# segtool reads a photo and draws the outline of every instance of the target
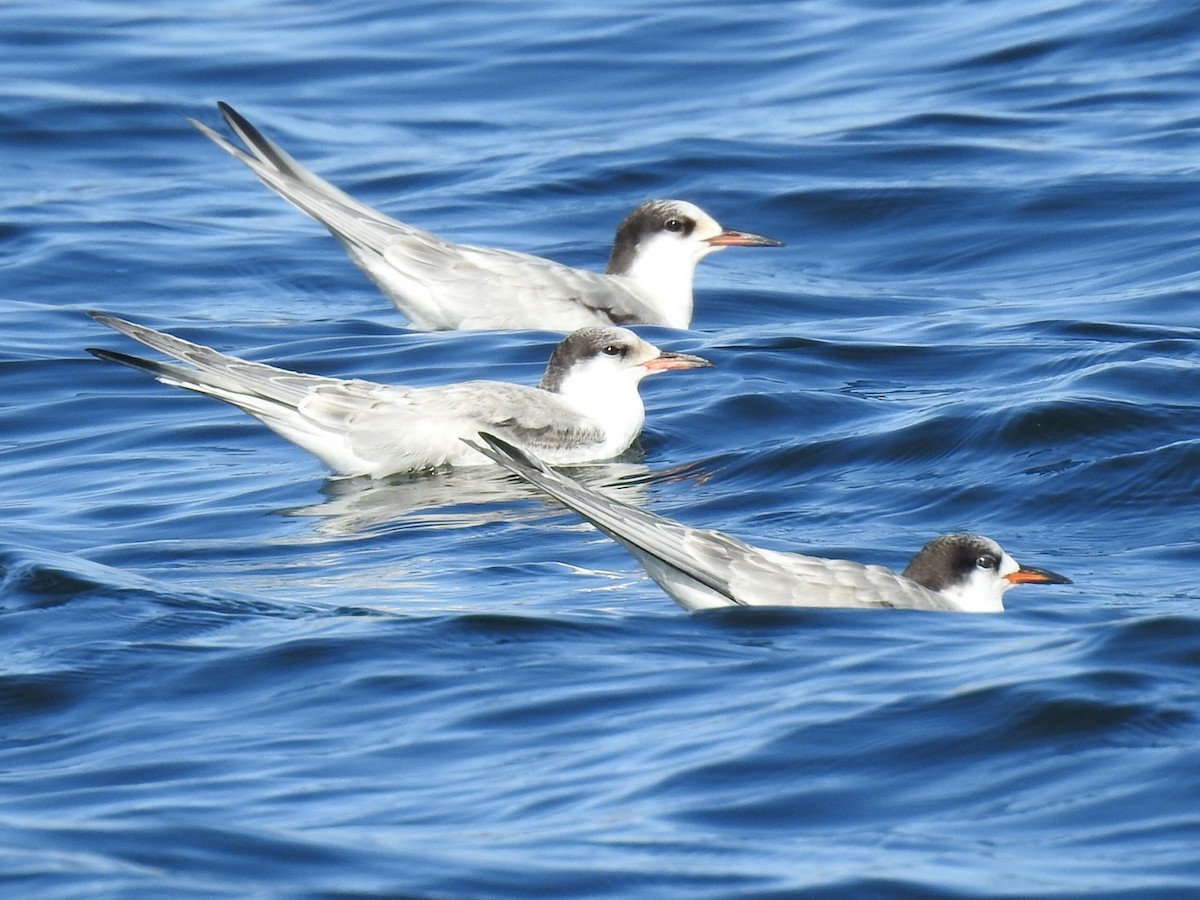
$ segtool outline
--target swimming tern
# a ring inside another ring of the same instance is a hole
[[[274,431],[318,457],[336,474],[379,476],[446,466],[489,464],[491,460],[467,446],[462,439],[484,430],[502,434],[562,465],[609,459],[622,454],[638,436],[644,423],[644,407],[638,389],[641,379],[653,373],[713,365],[700,357],[661,350],[624,328],[595,326],[573,332],[556,346],[538,387],[483,380],[428,387],[405,387],[297,373],[264,364],[246,361],[113,316],[92,312],[93,319],[186,364],[189,368],[89,347],[94,356],[150,372],[157,380],[230,403],[263,422]]]
[[[972,534],[947,534],[934,539],[918,552],[901,575],[881,566],[756,548],[721,532],[693,528],[603,495],[548,467],[531,453],[491,434],[479,435],[489,446],[473,444],[479,451],[566,506],[626,548],[673,599],[688,610],[744,605],[770,606],[890,608],[976,612],[1002,612],[1004,593],[1018,583],[1067,584],[1071,580],[1050,571],[1020,565],[992,539]]]
[[[529,328],[566,331],[590,325],[654,324],[683,329],[690,326],[693,306],[693,275],[696,264],[705,256],[730,246],[783,246],[780,241],[754,234],[723,229],[714,219],[694,204],[677,200],[650,200],[637,207],[618,227],[606,273],[599,274],[519,252],[457,244],[391,218],[358,201],[305,168],[226,103],[218,103],[224,119],[244,145],[244,150],[205,124],[190,118],[191,123],[220,147],[248,166],[264,184],[329,230],[356,263],[408,319],[414,328],[425,330]]]

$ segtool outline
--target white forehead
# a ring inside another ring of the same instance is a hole
[[[696,205],[686,201],[675,201],[673,205],[680,215],[690,218],[697,224],[693,233],[699,239],[704,239],[715,236],[723,230],[714,218]]]
[[[683,215],[698,219],[703,218],[711,218],[701,208],[687,201],[679,200],[670,201],[670,207],[673,212]]]
[[[610,369],[622,369],[640,366],[641,363],[659,356],[661,351],[655,346],[644,340],[632,332],[624,329],[614,329],[610,341],[597,344],[588,354],[578,359],[572,368],[593,370]],[[628,348],[628,353],[621,355],[608,355],[603,352],[603,348],[610,345],[615,345]]]

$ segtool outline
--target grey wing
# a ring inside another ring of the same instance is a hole
[[[423,232],[419,235],[391,241],[382,256],[388,270],[373,276],[379,284],[386,278],[394,288],[403,280],[408,303],[421,302],[420,314],[446,328],[528,328],[564,331],[600,324],[669,324],[619,278],[578,269],[536,256],[511,251],[454,244]],[[407,313],[407,305],[394,301]]]
[[[378,474],[380,460],[362,457],[354,451],[351,424],[360,419],[377,420],[390,413],[405,390],[363,382],[294,373],[264,364],[245,361],[137,324],[106,315],[91,313],[94,319],[150,347],[189,365],[187,367],[138,358],[107,350],[89,349],[95,356],[147,371],[162,383],[187,389],[231,404],[260,420],[274,431],[317,456],[332,469],[342,474]]]
[[[727,605],[850,608],[943,608],[937,596],[884,567],[757,548],[722,532],[689,527],[657,515],[621,504],[621,510],[610,509],[596,499],[607,500],[583,487],[589,496],[573,493],[565,503],[626,547],[670,595],[690,610]]]
[[[507,438],[553,456],[556,449],[573,453],[576,447],[602,443],[605,435],[598,424],[568,407],[557,395],[540,389],[501,382],[476,381],[429,388],[385,389],[378,399],[390,408],[391,416],[380,415],[377,409],[351,420],[347,427],[358,455],[379,459],[400,451],[423,454],[437,463],[460,464],[485,461],[463,442],[483,431],[502,434]]]
[[[248,153],[205,124],[193,119],[189,120],[198,130],[222,149],[246,165],[266,185],[310,217],[330,228],[339,239],[345,238],[382,254],[388,234],[413,232],[408,226],[382,215],[308,170],[230,109],[222,104],[228,122],[253,153]]]
[[[728,579],[733,592],[750,604],[805,607],[947,609],[951,608],[942,598],[907,578],[882,566],[861,564],[850,560],[829,559],[760,548],[748,548],[752,551],[729,561]]]
[[[261,132],[228,104],[218,101],[218,106],[226,122],[242,141],[250,154],[226,140],[223,136],[198,120],[189,118],[194,127],[224,150],[251,168],[259,177],[274,176],[309,187],[314,192],[366,215],[374,215],[374,211],[309,170]],[[276,190],[283,194],[278,187],[270,185]]]
[[[734,605],[782,605],[813,607],[883,607],[944,608],[939,598],[904,577],[882,567],[755,548],[729,535],[690,527],[592,491],[514,447],[487,435],[481,435],[492,447],[481,449],[496,461],[568,507],[624,546],[674,599],[689,610]]]
[[[294,373],[265,364],[249,362],[153,329],[112,316],[96,312],[88,312],[93,319],[153,349],[193,366],[194,370],[152,362],[105,351],[94,352],[149,371],[162,381],[222,399],[240,406],[238,398],[257,396],[264,400],[295,407],[317,386],[338,381],[324,377]]]
[[[95,355],[149,372],[160,381],[233,404],[313,454],[340,474],[382,476],[397,472],[487,461],[464,444],[462,439],[490,429],[554,455],[555,448],[573,449],[602,442],[605,435],[597,424],[571,409],[556,395],[540,389],[504,383],[479,381],[427,388],[412,388],[294,373],[261,363],[249,362],[116,317],[91,312],[94,319],[184,364],[188,367],[147,360],[105,350],[91,350]]]
[[[741,604],[727,578],[727,560],[750,549],[740,541],[714,533],[702,533],[655,514],[594,492],[564,475],[549,468],[535,458],[489,434],[480,434],[490,446],[477,448],[506,468],[565,505],[625,547],[666,591],[683,606],[692,609]],[[701,560],[694,556],[689,544],[697,536],[705,555]]]
[[[214,143],[246,165],[265,184],[290,203],[329,229],[356,262],[379,286],[416,327],[431,329],[511,327],[568,330],[595,324],[658,323],[651,309],[618,279],[576,269],[535,256],[508,251],[455,244],[387,216],[357,200],[305,168],[230,107],[220,104],[227,122],[251,152],[243,150],[203,123],[191,119],[192,124]]]

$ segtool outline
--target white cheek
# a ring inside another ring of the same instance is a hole
[[[997,570],[975,568],[961,585],[947,593],[958,608],[965,612],[999,612],[1003,610],[1003,594],[1012,584],[998,575]]]
[[[714,221],[710,219],[706,222],[699,222],[693,232],[691,239],[702,243],[707,248],[707,252],[711,252],[715,250],[725,249],[722,245],[715,246],[705,243],[709,240],[723,233],[723,229]]]
[[[687,238],[665,232],[657,234],[642,244],[629,274],[637,279],[649,282],[679,279],[689,273],[697,261],[719,248],[694,238]]]
[[[591,360],[575,367],[562,383],[560,394],[564,397],[583,402],[593,407],[607,407],[612,402],[626,402],[625,392],[630,385],[636,388],[637,383],[650,371],[640,365],[630,365],[622,359],[604,357]]]
[[[642,366],[605,358],[594,360],[576,369],[564,382],[560,395],[563,401],[587,421],[599,427],[603,435],[600,446],[590,447],[588,459],[611,456],[623,452],[636,437],[644,423],[644,407],[638,391],[638,383],[649,371]]]

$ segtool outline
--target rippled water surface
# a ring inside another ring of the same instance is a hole
[[[0,883],[9,897],[1184,897],[1200,892],[1200,303],[1196,222],[1200,199],[1200,14],[1178,2],[995,2],[565,3],[199,2],[184,6],[66,1],[0,4],[0,344],[3,517],[0,521]],[[602,268],[615,223],[648,196],[689,198],[730,226],[785,239],[786,250],[726,252],[701,264],[692,330],[640,329],[651,341],[711,358],[718,367],[647,381],[648,428],[636,453],[579,473],[592,484],[691,524],[721,528],[756,543],[897,566],[932,535],[957,529],[991,534],[1021,561],[1070,574],[1074,586],[1016,589],[1003,616],[757,609],[688,616],[613,543],[495,472],[455,472],[371,482],[330,479],[318,462],[237,411],[87,356],[85,347],[133,348],[83,314],[99,308],[253,359],[310,372],[421,385],[489,375],[534,384],[558,336],[547,332],[416,334],[319,227],[280,201],[185,121],[219,122],[215,101],[234,104],[301,160],[369,204],[451,237]]]

